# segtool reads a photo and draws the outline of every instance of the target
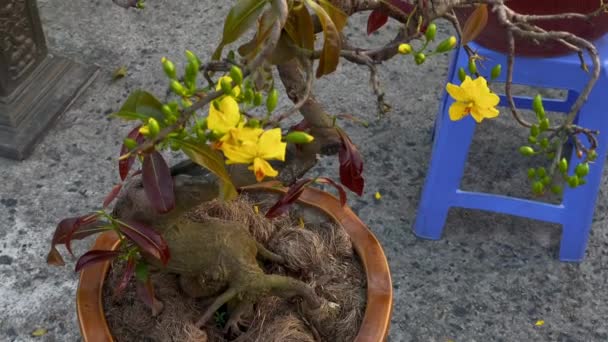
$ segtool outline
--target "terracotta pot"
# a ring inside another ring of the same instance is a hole
[[[555,14],[567,12],[580,13],[589,13],[598,9],[600,4],[599,0],[510,0],[506,4],[517,13],[526,14]],[[608,33],[608,14],[603,14],[596,17],[590,22],[578,19],[562,20],[556,20],[537,22],[538,26],[546,30],[553,30],[566,31],[592,41]],[[540,57],[546,57],[564,55],[572,51],[557,42],[544,42],[537,44],[532,41],[516,37],[515,42],[516,55]],[[495,14],[490,11],[487,26],[475,42],[487,48],[505,53],[508,49],[507,40],[504,28],[499,25]],[[458,9],[456,13],[462,26],[473,9]]]
[[[366,273],[367,283],[367,293],[365,314],[355,342],[378,342],[385,341],[388,334],[392,309],[392,282],[387,260],[380,244],[373,234],[359,218],[354,214],[350,208],[341,206],[339,200],[329,193],[314,189],[306,188],[298,201],[301,204],[313,207],[325,213],[341,224],[350,237]],[[108,327],[102,303],[102,291],[104,282],[110,266],[108,262],[93,265],[81,271],[80,280],[77,292],[77,310],[81,334],[84,342],[109,342],[114,340]],[[114,233],[108,232],[99,236],[92,249],[112,250],[118,247],[118,239]],[[278,183],[269,182],[244,188],[245,191],[269,191],[285,193],[285,189],[276,187]]]

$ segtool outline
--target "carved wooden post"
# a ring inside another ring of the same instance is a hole
[[[63,113],[76,97],[92,80],[97,72],[97,68],[82,65],[58,56],[48,54],[44,35],[35,0],[0,0],[0,157],[7,157],[21,160],[27,157],[35,144],[56,117]]]

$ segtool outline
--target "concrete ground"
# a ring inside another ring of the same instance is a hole
[[[382,67],[381,75],[393,113],[378,121],[365,67],[343,64],[337,73],[316,83],[316,92],[331,113],[350,113],[370,122],[369,128],[343,123],[365,157],[366,191],[360,199],[350,195],[349,203],[383,243],[390,264],[394,285],[394,304],[390,341],[582,341],[608,341],[608,228],[606,183],[604,179],[585,261],[579,264],[560,263],[556,258],[560,235],[560,227],[514,217],[455,209],[449,216],[443,240],[433,242],[416,239],[411,230],[431,152],[430,132],[447,69],[447,56],[439,56],[418,67],[408,58],[396,58]],[[79,334],[74,306],[77,276],[73,271],[73,259],[63,268],[47,267],[45,259],[53,229],[60,219],[99,208],[104,195],[118,179],[116,164],[120,140],[130,127],[107,116],[118,108],[130,91],[143,87],[161,96],[165,94],[165,83],[159,61],[163,55],[182,63],[184,49],[191,49],[206,59],[218,41],[224,17],[232,1],[188,0],[148,0],[145,12],[127,11],[107,1],[38,0],[50,49],[55,53],[103,68],[99,77],[49,131],[29,159],[21,162],[0,159],[0,341],[79,341]],[[515,149],[525,141],[525,133],[517,130],[505,111],[500,119],[482,124],[474,141],[464,183],[466,188],[518,195],[526,192],[525,165],[520,161]],[[366,38],[364,17],[355,17],[347,33],[364,47],[389,40],[391,28]],[[334,158],[325,158],[314,173],[336,176],[337,163]],[[110,80],[114,68],[127,66],[127,76],[117,82]],[[39,327],[48,331],[41,337],[30,336]],[[85,252],[88,243],[79,243],[76,252]],[[375,191],[382,193],[382,200],[374,200]],[[439,36],[449,34],[442,24]]]

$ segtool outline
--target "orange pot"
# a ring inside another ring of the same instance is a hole
[[[350,237],[354,247],[364,267],[367,279],[367,293],[365,314],[359,331],[354,342],[378,342],[385,341],[388,334],[392,309],[392,282],[387,260],[381,246],[376,238],[363,222],[347,206],[342,207],[338,199],[329,193],[314,189],[306,188],[298,200],[299,203],[313,207],[325,213],[341,224]],[[85,342],[109,342],[114,340],[107,324],[102,303],[102,291],[104,282],[110,266],[110,262],[106,262],[92,265],[81,271],[80,280],[77,292],[77,310],[81,334]],[[117,236],[112,231],[99,236],[94,245],[93,249],[111,250],[117,248],[118,244]],[[244,188],[245,191],[270,191],[285,193],[286,189],[276,187],[278,183],[269,182]]]

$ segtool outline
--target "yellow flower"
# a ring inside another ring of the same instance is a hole
[[[475,121],[479,123],[486,118],[493,118],[499,115],[499,111],[495,107],[499,102],[499,98],[496,94],[492,93],[487,85],[485,78],[479,77],[474,80],[467,76],[460,86],[450,83],[447,84],[446,89],[449,94],[457,101],[449,107],[449,115],[451,120],[456,121],[464,118],[467,114],[471,114]]]
[[[224,96],[219,102],[219,111],[212,103],[209,107],[209,112],[207,122],[208,127],[214,134],[221,135],[225,134],[232,128],[236,127],[240,121],[241,117],[238,104],[235,99],[229,96]]]
[[[286,143],[281,141],[282,136],[280,128],[264,131],[258,128],[240,127],[240,128],[231,130],[229,134],[220,147],[227,159],[227,164],[254,164],[249,167],[249,170],[253,170],[257,181],[261,181],[266,177],[275,177],[279,174],[266,160],[277,160],[284,161],[285,157]]]

